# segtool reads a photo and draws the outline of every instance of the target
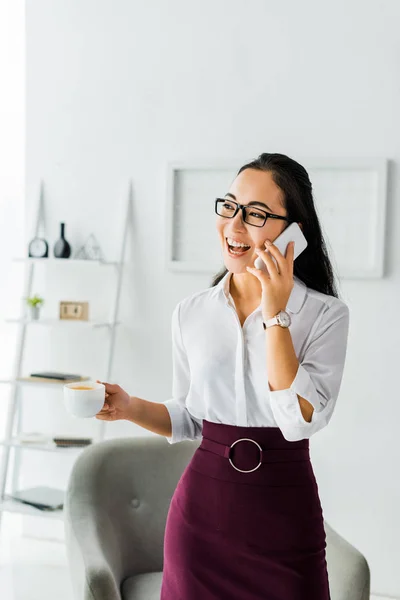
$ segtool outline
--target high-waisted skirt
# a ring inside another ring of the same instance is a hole
[[[170,504],[165,530],[163,579],[160,600],[330,600],[329,586],[325,551],[326,541],[323,518],[316,480],[310,460],[308,439],[292,442],[287,441],[278,427],[244,427],[215,423],[203,420],[202,442],[181,476]]]

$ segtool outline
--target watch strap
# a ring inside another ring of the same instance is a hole
[[[263,326],[264,330],[274,325],[279,325],[279,322],[276,314],[275,316],[269,319],[265,322],[263,320]]]
[[[263,320],[263,326],[264,330],[265,330],[270,327],[275,325],[279,325],[280,327],[285,328],[289,327],[291,323],[291,319],[289,314],[284,310],[280,310],[275,316],[271,318],[266,320],[265,323]]]

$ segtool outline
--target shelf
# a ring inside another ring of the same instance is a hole
[[[60,453],[68,454],[73,461],[82,451],[103,439],[106,422],[101,422],[100,435],[93,437],[91,443],[83,446],[72,446],[60,447],[53,441],[54,435],[48,434],[27,437],[20,432],[22,422],[25,395],[31,396],[36,385],[38,394],[43,395],[43,391],[47,386],[49,397],[61,393],[66,384],[77,384],[97,378],[89,377],[74,381],[46,380],[42,378],[23,378],[24,352],[27,340],[26,336],[34,333],[39,335],[38,328],[33,332],[26,326],[59,327],[58,335],[80,335],[79,331],[90,333],[93,329],[102,328],[100,336],[108,338],[105,350],[103,343],[99,347],[107,361],[107,375],[103,378],[110,380],[115,351],[117,326],[121,324],[120,307],[121,296],[123,292],[122,283],[125,272],[125,259],[127,242],[132,227],[133,209],[133,188],[130,180],[127,200],[126,215],[122,220],[122,231],[117,233],[121,248],[112,261],[84,259],[85,253],[75,253],[68,259],[55,258],[53,252],[49,252],[51,256],[44,258],[35,258],[27,256],[27,248],[21,250],[20,255],[12,258],[14,267],[18,262],[25,276],[23,297],[27,298],[32,296],[37,275],[44,275],[47,268],[61,280],[68,274],[68,280],[75,280],[76,289],[80,290],[79,283],[84,273],[105,267],[112,267],[112,272],[101,270],[102,276],[97,294],[101,293],[105,271],[113,278],[108,283],[113,295],[113,301],[109,312],[91,313],[92,321],[60,319],[61,314],[57,307],[41,310],[39,319],[33,319],[25,301],[21,298],[20,306],[10,311],[5,322],[17,327],[19,332],[14,371],[4,372],[0,384],[11,386],[6,395],[3,391],[3,401],[9,395],[9,416],[0,444],[5,460],[0,475],[0,489],[5,490],[8,475],[15,482],[19,481],[20,471],[24,463],[22,450],[35,450],[43,455],[36,455],[42,462],[53,453],[57,455],[56,463],[60,462]],[[46,511],[21,502],[3,493],[0,497],[0,510],[22,514],[64,520],[64,510]],[[41,185],[36,221],[33,228],[38,232],[44,225],[44,194],[42,180]],[[75,370],[65,367],[66,371],[73,374]],[[23,386],[32,386],[26,390],[18,387]],[[51,277],[53,287],[57,282]],[[100,271],[96,272],[96,277],[100,277]],[[62,326],[66,330],[62,334]],[[43,333],[50,331],[41,329]],[[5,320],[0,315],[0,321]]]
[[[39,377],[37,381],[35,380],[16,379],[0,380],[0,384],[21,385],[43,386],[56,387],[60,388],[64,385],[66,385],[69,383],[78,383],[88,381],[90,380],[89,376],[87,379],[78,380],[74,381],[56,381],[58,380],[51,381],[47,380],[43,381]]]
[[[25,443],[14,441],[8,442],[0,439],[0,446],[6,446],[31,450],[43,451],[59,453],[66,453],[64,454],[79,452],[83,450],[89,446],[93,445],[93,442],[87,446],[73,447],[58,447],[54,442],[42,443]]]
[[[62,509],[52,511],[42,510],[38,509],[34,507],[9,498],[0,503],[0,511],[18,513],[26,515],[33,516],[49,517],[55,519],[59,519],[64,520],[64,513]]]
[[[34,263],[36,264],[41,263],[50,263],[55,264],[64,263],[70,263],[81,264],[86,263],[94,264],[98,266],[118,266],[119,263],[112,261],[93,260],[85,259],[70,259],[44,258],[16,257],[12,259],[14,263],[15,262]]]
[[[29,325],[54,326],[58,326],[65,327],[72,324],[77,327],[84,327],[101,328],[106,327],[111,328],[114,324],[110,322],[92,321],[88,321],[68,319],[55,319],[43,318],[35,320],[29,319],[23,319],[13,318],[11,319],[6,319],[5,322],[9,323]],[[115,325],[119,325],[121,323],[116,321]]]

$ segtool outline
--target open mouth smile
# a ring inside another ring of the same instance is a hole
[[[226,237],[225,241],[228,253],[231,257],[236,258],[241,257],[248,253],[251,249],[251,246],[245,247],[246,248],[241,248],[234,246],[229,245],[229,244]]]

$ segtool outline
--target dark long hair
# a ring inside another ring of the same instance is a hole
[[[307,247],[294,262],[294,275],[300,279],[310,288],[328,295],[339,297],[336,285],[334,271],[329,257],[314,203],[311,183],[307,172],[304,167],[294,160],[283,154],[271,153],[262,153],[257,159],[242,166],[238,171],[237,176],[246,169],[253,169],[270,172],[275,183],[283,191],[283,205],[287,212],[287,217],[290,222],[300,222],[303,227],[302,231],[308,243]],[[228,271],[224,265],[222,270],[214,276],[211,287],[218,284]]]

